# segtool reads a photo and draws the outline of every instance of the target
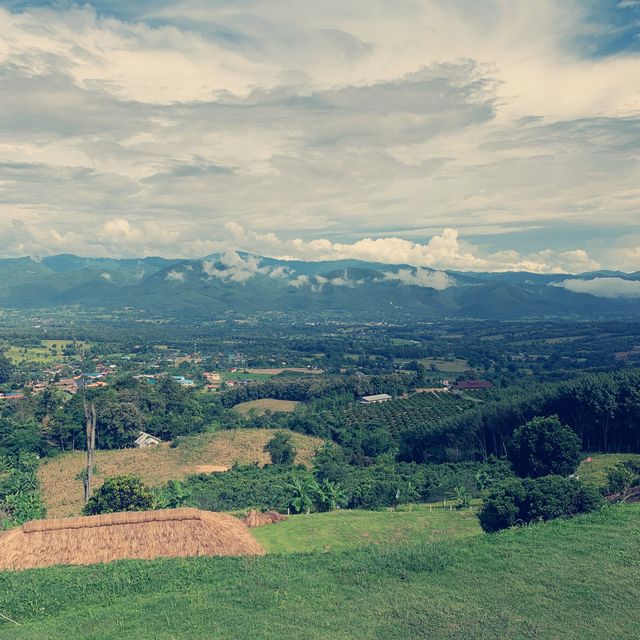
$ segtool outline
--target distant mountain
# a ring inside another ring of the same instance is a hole
[[[152,316],[170,317],[215,318],[229,313],[243,315],[276,312],[313,315],[318,313],[382,319],[407,318],[473,318],[570,317],[579,318],[623,316],[640,318],[640,292],[626,284],[623,292],[627,297],[605,297],[572,291],[560,285],[564,280],[613,278],[612,282],[640,280],[640,275],[605,271],[576,275],[561,274],[444,272],[404,265],[390,265],[353,260],[314,262],[277,260],[245,253],[215,254],[199,260],[169,260],[157,257],[134,259],[85,258],[71,255],[57,255],[37,260],[26,258],[0,260],[0,308],[32,309],[75,305],[95,310],[139,309]]]

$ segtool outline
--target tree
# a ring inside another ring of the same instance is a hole
[[[316,492],[316,503],[319,511],[333,511],[342,506],[346,503],[346,493],[339,484],[330,481],[325,479],[325,480],[318,484]]]
[[[145,426],[145,417],[136,405],[130,402],[119,402],[115,401],[107,403],[101,407],[97,419],[97,436],[99,447],[103,449],[123,448],[132,446],[139,433]]]
[[[150,489],[144,485],[139,477],[132,475],[122,475],[107,478],[102,486],[95,491],[83,509],[84,515],[91,515],[127,511],[142,511],[154,509],[154,496]]]
[[[314,498],[317,494],[319,489],[318,483],[312,479],[303,479],[293,475],[288,482],[287,487],[294,495],[291,501],[291,507],[295,513],[309,513],[314,506]]]
[[[13,372],[14,368],[11,362],[7,357],[4,352],[0,352],[0,384],[10,382]]]
[[[549,417],[536,417],[515,430],[508,446],[508,458],[512,462],[515,473],[522,477],[539,477],[549,475],[569,475],[577,469],[581,453],[581,444],[580,439],[570,427],[561,424],[557,416]]]
[[[292,442],[291,435],[284,432],[279,432],[264,446],[263,451],[270,454],[272,464],[285,464],[290,465],[294,462],[296,454],[296,450]]]

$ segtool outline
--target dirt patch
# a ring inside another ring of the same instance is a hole
[[[215,473],[224,472],[230,469],[230,466],[222,465],[196,465],[194,468],[194,473]]]
[[[289,413],[293,412],[300,402],[295,401],[271,399],[267,398],[245,402],[234,406],[233,409],[239,413],[246,416],[251,414],[262,415],[267,411]]]

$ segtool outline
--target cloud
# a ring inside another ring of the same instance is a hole
[[[626,0],[605,10],[579,0],[511,3],[491,0],[469,12],[467,3],[361,0],[317,4],[255,1],[109,3],[99,0],[91,4],[14,2],[0,10],[0,254],[5,255],[76,253],[85,255],[198,257],[242,246],[271,255],[312,256],[342,255],[459,269],[525,269],[575,272],[595,263],[640,270],[640,257],[629,247],[617,252],[618,238],[598,245],[602,233],[614,229],[620,238],[637,221],[640,130],[640,68],[636,43],[618,44],[613,56],[601,44],[620,32],[608,14],[627,19],[636,2]],[[246,246],[233,241],[233,224],[261,238]],[[572,230],[590,235],[580,256],[572,239]],[[533,242],[526,233],[533,228],[545,231],[548,241]],[[458,231],[457,238],[441,233],[443,226]]]
[[[557,251],[547,249],[526,255],[513,250],[507,250],[484,254],[476,247],[461,240],[458,229],[447,228],[424,243],[394,237],[368,238],[349,243],[336,242],[323,238],[308,241],[298,238],[283,240],[273,233],[265,234],[248,231],[236,223],[232,229],[232,241],[239,247],[281,259],[332,260],[353,259],[397,265],[404,264],[442,269],[477,271],[528,271],[536,273],[578,273],[599,268],[601,263],[592,259],[584,249]]]
[[[451,286],[455,286],[455,279],[444,272],[440,271],[428,271],[424,269],[418,268],[414,270],[401,269],[396,272],[384,272],[385,280],[396,280],[406,285],[430,288],[437,290],[444,290]]]
[[[576,293],[586,293],[594,296],[608,298],[640,298],[640,281],[627,280],[617,277],[599,277],[588,280],[572,279],[568,279],[558,283],[553,283],[552,286],[560,287]]]
[[[259,258],[249,255],[244,258],[235,251],[229,250],[218,261],[208,260],[204,260],[202,264],[202,271],[210,278],[217,278],[226,281],[242,283],[252,278],[258,274],[267,275],[272,275],[275,270],[268,267],[260,267],[260,262]],[[280,268],[279,271],[284,276],[284,269]]]
[[[165,278],[167,281],[180,282],[178,283],[185,282],[186,274],[175,269],[168,272]]]

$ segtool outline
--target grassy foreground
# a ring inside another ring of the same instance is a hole
[[[369,545],[383,545],[405,543],[430,543],[441,540],[480,534],[481,530],[474,510],[451,511],[440,507],[430,511],[428,505],[414,505],[394,511],[342,510],[333,512],[291,516],[288,520],[274,525],[259,527],[251,531],[268,553],[298,553],[312,551],[341,551]]]
[[[241,559],[206,558],[144,562],[130,561],[86,568],[57,568],[18,573],[0,573],[0,612],[22,625],[0,620],[0,636],[4,640],[61,638],[70,639],[227,639],[245,637],[255,639],[405,639],[430,638],[572,640],[636,639],[640,634],[640,610],[637,605],[637,587],[640,582],[640,506],[610,507],[599,513],[487,536],[415,546],[389,544],[344,552],[283,555]]]

